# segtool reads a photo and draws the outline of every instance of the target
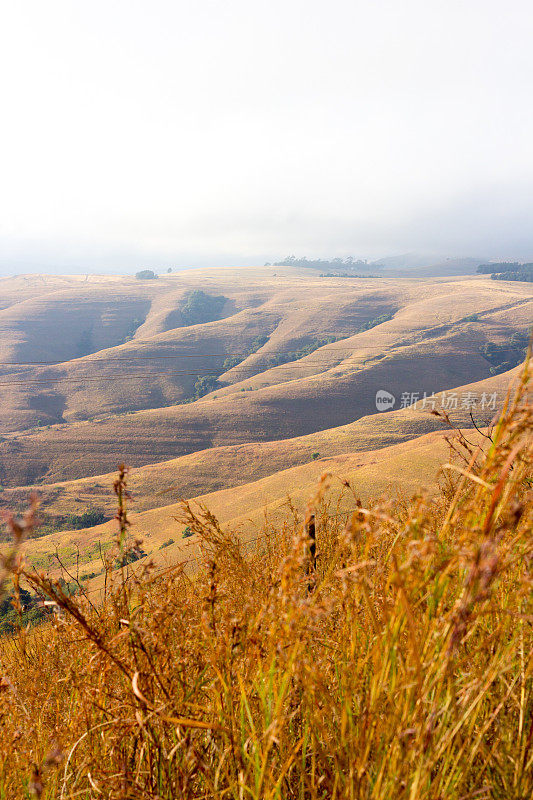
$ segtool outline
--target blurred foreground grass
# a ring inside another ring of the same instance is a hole
[[[83,595],[71,596],[43,574],[25,570],[17,548],[34,523],[31,510],[23,521],[7,520],[14,538],[13,552],[4,558],[4,581],[23,582],[56,603],[60,613],[40,626],[0,639],[0,798],[226,798],[230,799],[291,798],[445,799],[492,798],[524,800],[533,796],[533,513],[532,490],[533,412],[527,397],[528,369],[482,451],[462,439],[463,458],[444,469],[441,496],[363,509],[354,493],[353,514],[347,518],[333,514],[324,499],[326,476],[305,512],[316,515],[318,559],[313,569],[306,527],[299,522],[266,532],[251,554],[206,511],[198,516],[184,503],[183,519],[202,540],[203,557],[195,567],[180,565],[162,574],[130,564],[109,573],[102,603]],[[125,475],[115,484],[119,500],[118,551],[128,547]]]

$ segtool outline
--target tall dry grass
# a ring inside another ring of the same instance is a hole
[[[306,513],[317,513],[317,571],[310,569],[308,538],[301,520],[272,531],[250,553],[208,513],[198,515],[184,505],[188,525],[202,538],[204,555],[194,570],[179,565],[162,575],[148,567],[137,573],[128,566],[108,578],[106,603],[91,605],[88,598],[70,597],[45,576],[27,572],[15,556],[6,567],[59,604],[60,618],[0,642],[0,798],[225,798],[233,800],[347,798],[421,800],[484,798],[523,799],[533,797],[533,589],[532,484],[533,412],[526,398],[526,374],[482,452],[463,441],[465,460],[446,469],[442,497],[368,508],[356,505],[347,523],[324,502],[322,484]],[[119,547],[127,547],[127,496],[122,475],[117,485],[120,524]]]

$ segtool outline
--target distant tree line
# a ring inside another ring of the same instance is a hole
[[[320,273],[320,278],[341,278],[362,279],[360,278],[368,279],[370,278],[379,279],[383,278],[383,275],[377,275],[369,273],[360,274],[358,273],[334,272],[330,272],[326,273]]]
[[[533,282],[533,262],[524,263],[516,262],[500,262],[491,264],[482,264],[478,266],[477,273],[482,274],[490,274],[492,280],[520,281],[525,282]]]
[[[281,261],[270,264],[268,263],[264,266],[292,266],[325,270],[354,269],[368,269],[369,267],[366,259],[357,259],[350,255],[344,259],[339,257],[332,259],[309,259],[305,257],[298,258],[291,255]],[[380,268],[373,265],[374,270]]]
[[[494,262],[496,263],[480,264],[477,268],[477,273],[484,274],[491,274],[497,272],[517,271],[523,266],[533,266],[528,264],[522,264],[519,262]]]
[[[273,367],[299,360],[314,352],[316,350],[328,344],[334,343],[338,338],[334,336],[318,338],[313,339],[299,349],[294,351],[287,351],[267,356],[267,367]]]
[[[533,282],[533,265],[527,269],[523,268],[517,271],[508,272],[492,274],[490,279],[497,280],[529,282]]]
[[[100,509],[89,509],[80,514],[48,515],[44,512],[41,515],[41,523],[35,530],[33,535],[35,539],[58,531],[71,530],[78,530],[93,527],[108,521],[113,518]]]

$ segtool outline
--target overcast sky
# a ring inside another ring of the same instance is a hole
[[[0,17],[0,148],[0,272],[28,269],[99,269],[259,263],[288,255],[377,257],[414,250],[449,254],[533,259],[533,4],[526,0],[133,0],[4,0]]]

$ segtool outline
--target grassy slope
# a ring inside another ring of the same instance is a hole
[[[243,289],[242,273],[237,281],[222,277],[216,280],[186,275],[161,279],[156,282],[131,282],[88,285],[60,292],[49,292],[29,303],[22,303],[0,315],[5,360],[40,360],[45,347],[48,359],[65,360],[53,369],[37,368],[22,371],[25,381],[49,381],[50,385],[33,391],[26,387],[9,389],[1,413],[2,427],[13,430],[40,422],[55,423],[59,419],[71,420],[103,413],[159,406],[180,401],[191,394],[196,375],[221,366],[227,353],[250,351],[253,340],[262,335],[272,336],[263,353],[294,347],[313,335],[335,332],[339,336],[346,336],[374,315],[391,309],[396,291],[376,292],[371,282],[358,283],[341,303],[339,289],[334,287],[325,295],[319,281],[288,277],[281,288],[271,280],[252,279]],[[177,306],[185,291],[199,285],[211,294],[223,294],[228,297],[224,320],[183,329]],[[128,331],[121,331],[121,338],[113,340],[107,316],[109,304],[128,318],[145,319],[136,328],[133,341],[120,345]],[[107,329],[108,341],[100,342],[97,371],[94,356],[77,358],[81,334],[94,327]],[[132,297],[138,300],[140,295],[148,305],[142,314],[131,307]],[[47,395],[49,408],[34,409],[36,398]],[[177,369],[194,374],[181,376],[174,373]],[[77,312],[67,320],[69,305]],[[86,381],[96,376],[104,379],[94,383]],[[136,380],[129,377],[140,373],[146,377]],[[316,315],[317,303],[322,309],[321,316]],[[55,408],[50,399],[55,394],[57,398]],[[212,353],[221,355],[217,358],[205,358]]]
[[[133,470],[129,485],[140,502],[135,505],[133,533],[145,539],[145,549],[159,561],[179,557],[181,526],[174,520],[179,506],[171,499],[188,498],[205,504],[226,523],[241,527],[243,535],[261,525],[266,509],[277,524],[286,511],[279,510],[288,494],[292,495],[300,508],[322,473],[330,472],[340,479],[348,479],[357,494],[366,499],[385,493],[409,493],[432,484],[439,467],[450,457],[446,439],[447,425],[426,411],[412,407],[364,418],[347,426],[292,440],[199,452],[176,460]],[[99,569],[98,541],[109,542],[113,537],[116,523],[112,522],[89,529],[59,532],[28,543],[28,553],[42,567],[57,547],[64,558],[72,557],[75,546],[83,550],[87,573]],[[45,511],[63,513],[101,507],[112,513],[114,503],[111,488],[113,475],[50,486]],[[459,388],[458,392],[497,393],[502,403],[510,381],[520,373],[517,368],[511,372]],[[467,412],[459,410],[449,414],[454,423],[466,428],[472,425]],[[177,542],[160,553],[159,546],[170,537]],[[20,501],[24,489],[4,498],[8,506],[17,495]],[[480,423],[489,423],[493,412],[477,417]],[[481,439],[471,428],[467,438],[476,443]],[[321,458],[309,462],[311,452],[318,452]],[[187,542],[187,553],[193,543]]]
[[[6,436],[0,446],[0,481],[6,485],[31,483],[43,479],[48,482],[79,477],[113,469],[120,459],[137,466],[216,446],[244,444],[250,441],[265,441],[309,434],[332,427],[338,427],[373,412],[376,389],[387,388],[399,396],[404,391],[431,391],[465,384],[468,380],[485,377],[489,366],[479,354],[478,348],[483,341],[505,337],[517,325],[525,326],[532,309],[525,297],[518,303],[499,303],[499,310],[488,313],[478,322],[464,322],[451,327],[424,329],[407,334],[412,317],[403,320],[401,331],[391,331],[396,341],[390,342],[391,330],[396,320],[351,338],[350,346],[354,355],[321,372],[297,378],[298,371],[306,368],[306,360],[277,368],[279,383],[260,387],[269,375],[253,378],[260,385],[254,391],[239,391],[246,386],[237,384],[190,405],[172,406],[125,415],[109,415],[94,422],[80,422]],[[322,358],[339,359],[332,344],[309,357],[314,371],[322,369]],[[144,390],[153,391],[151,382],[144,380]],[[104,381],[120,388],[120,379]]]
[[[488,365],[479,354],[479,346],[489,339],[497,339],[531,318],[531,291],[519,284],[517,289],[485,280],[441,281],[344,281],[293,276],[280,282],[258,275],[243,288],[242,272],[238,279],[226,276],[215,279],[187,273],[183,276],[144,282],[117,279],[51,292],[0,313],[4,360],[72,359],[53,367],[19,368],[16,380],[4,366],[3,395],[0,423],[5,432],[30,427],[175,404],[191,396],[197,375],[221,368],[225,353],[249,351],[255,338],[269,334],[270,340],[256,353],[220,377],[232,386],[216,392],[217,400],[239,390],[279,389],[259,400],[282,403],[298,394],[329,393],[335,383],[348,398],[358,372],[378,371],[380,360],[391,371],[405,372],[407,362],[409,380],[419,379],[419,372],[437,389],[488,375]],[[168,329],[169,317],[174,325],[177,305],[185,290],[197,286],[229,297],[226,319],[208,324]],[[297,349],[314,337],[334,335],[342,340],[298,361],[269,370],[268,357],[274,353]],[[397,309],[394,320],[362,334],[353,334],[368,320]],[[369,412],[368,403],[358,385],[349,400],[356,417]],[[88,333],[98,354],[74,358]],[[337,419],[325,420],[329,426],[346,423],[346,409],[336,403]],[[119,344],[132,330],[132,320],[141,321],[131,342]],[[460,321],[474,310],[481,315],[477,324]],[[294,383],[317,374],[315,382]],[[413,357],[426,363],[420,371]],[[511,308],[509,319],[497,319]]]
[[[338,456],[346,453],[373,452],[446,427],[443,421],[429,414],[427,410],[407,408],[366,416],[352,423],[303,436],[268,442],[252,442],[204,449],[173,459],[132,469],[129,479],[137,510],[144,510],[164,505],[174,497],[193,497],[199,494],[244,484],[310,461],[314,452],[321,458]],[[38,490],[43,500],[43,510],[49,514],[81,513],[88,509],[103,509],[109,514],[113,513],[114,503],[112,488],[114,472],[106,474],[47,484],[6,488],[0,496],[0,506],[6,508],[23,506],[31,490]],[[496,393],[502,401],[509,382],[518,373],[516,369],[510,372],[458,388],[459,392],[474,391],[479,398],[483,392]],[[459,410],[450,413],[452,421],[464,427],[472,427],[467,412]],[[475,416],[480,425],[487,423],[492,412]]]
[[[291,487],[310,486],[324,467],[322,461],[310,462],[313,452],[324,458],[342,457],[347,472],[363,466],[359,459],[377,459],[383,474],[383,456],[374,451],[444,428],[443,422],[422,410],[400,409],[384,414],[375,413],[375,391],[381,387],[396,393],[460,387],[461,391],[497,392],[502,401],[510,375],[487,378],[488,365],[478,352],[484,341],[505,341],[511,330],[526,327],[531,318],[531,289],[525,285],[500,286],[484,279],[390,282],[325,280],[289,273],[279,283],[258,269],[243,291],[242,272],[214,276],[200,272],[154,282],[108,279],[91,284],[46,287],[47,297],[84,292],[111,296],[119,305],[125,298],[150,296],[150,309],[132,341],[58,366],[73,381],[65,391],[65,408],[102,409],[123,391],[123,403],[138,403],[144,390],[146,404],[154,404],[154,380],[141,380],[139,388],[121,380],[124,356],[144,354],[223,352],[240,345],[245,350],[262,329],[272,334],[265,347],[222,377],[229,385],[194,403],[125,414],[108,414],[92,422],[77,422],[5,436],[0,446],[0,483],[20,484],[18,489],[3,491],[1,506],[21,505],[35,479],[45,478],[43,510],[48,514],[80,513],[94,507],[113,513],[112,474],[99,474],[124,461],[134,467],[131,482],[138,512],[163,507],[176,497],[194,497],[208,493],[216,504],[219,492],[240,484],[243,496],[254,496],[256,518],[263,506],[256,499],[264,478]],[[393,320],[324,347],[296,362],[260,372],[269,353],[296,346],[308,336],[337,331],[345,335],[377,312],[397,307]],[[225,319],[204,325],[167,329],[176,322],[175,307],[185,289],[200,284],[208,292],[229,296]],[[94,359],[104,359],[106,379],[83,389],[83,373]],[[401,475],[417,476],[412,485],[420,485],[419,460],[413,451]],[[367,484],[374,490],[384,486],[364,472],[361,492]],[[75,541],[89,541],[99,530],[72,533]],[[451,415],[460,425],[472,425],[465,410]],[[40,539],[39,552],[48,552],[55,539]],[[176,393],[188,389],[181,378],[173,385]],[[491,412],[476,416],[481,424],[488,424]],[[168,521],[172,508],[158,512]],[[56,541],[70,542],[68,531]],[[478,319],[465,320],[475,309]],[[436,461],[442,460],[442,451],[436,448]]]
[[[286,502],[289,495],[301,512],[323,473],[331,474],[331,497],[336,499],[343,492],[342,508],[353,508],[354,498],[351,492],[342,489],[342,480],[348,480],[357,496],[365,500],[382,496],[408,496],[422,488],[431,488],[440,467],[448,458],[450,450],[444,432],[439,431],[374,451],[343,454],[308,462],[238,486],[201,494],[190,499],[194,505],[206,505],[222,523],[238,530],[244,539],[254,535],[264,522],[265,515],[272,524],[278,525],[290,515]],[[159,563],[189,557],[195,546],[194,538],[182,542],[181,535],[184,526],[175,520],[180,508],[179,501],[170,504],[144,511],[137,511],[137,503],[131,505],[132,535],[143,538],[145,551]],[[49,563],[49,557],[57,550],[70,564],[77,547],[82,553],[82,573],[98,570],[101,566],[98,551],[98,542],[110,542],[116,533],[116,521],[112,521],[89,529],[60,532],[30,541],[25,547],[29,561],[42,567]],[[160,551],[161,544],[172,537],[176,543]],[[165,494],[159,500],[167,503],[173,495]],[[107,495],[113,505],[112,494],[108,485]],[[135,472],[129,485],[135,487]]]
[[[375,393],[378,388],[389,388],[396,392],[426,389],[430,392],[434,386],[434,374],[421,376],[421,365],[413,352],[410,358],[404,357],[392,363],[378,363],[373,370],[362,370],[351,383],[346,375],[338,375],[324,386],[318,377],[303,379],[294,393],[294,383],[214,400],[209,398],[190,405],[154,410],[113,418],[100,423],[79,423],[6,438],[0,446],[0,480],[3,485],[26,485],[43,475],[49,483],[113,470],[121,460],[135,467],[173,458],[210,447],[233,446],[311,435],[309,443],[313,451],[320,450],[322,440],[330,438],[329,428],[353,424],[346,430],[347,438],[362,436],[368,443],[360,449],[382,445],[434,430],[439,424],[425,412],[400,410],[392,415],[375,414]],[[492,390],[504,394],[507,377],[496,376],[471,385],[459,380],[451,382],[452,386],[464,386],[473,391]],[[456,369],[450,353],[450,370]],[[465,420],[467,416],[458,414],[458,418]]]

